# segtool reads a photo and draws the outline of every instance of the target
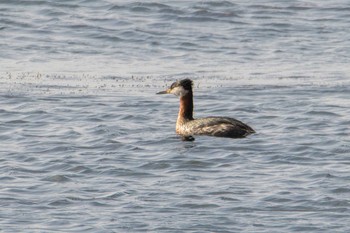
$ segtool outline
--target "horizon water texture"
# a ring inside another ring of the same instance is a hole
[[[350,76],[350,3],[344,0],[328,1],[303,0],[297,1],[172,1],[150,2],[97,0],[2,0],[0,7],[0,232],[279,232],[350,232]],[[196,136],[194,142],[183,142],[175,133],[178,104],[177,96],[155,95],[183,77],[194,80],[195,117],[212,116],[234,117],[252,126],[257,133],[243,139],[237,139]]]

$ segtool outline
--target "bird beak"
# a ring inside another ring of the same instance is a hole
[[[167,90],[156,93],[157,94],[169,94],[170,93],[170,89],[167,89]]]

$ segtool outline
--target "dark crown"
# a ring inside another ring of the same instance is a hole
[[[187,79],[184,79],[179,81],[179,86],[184,86],[182,87],[186,90],[192,90],[192,87],[193,83],[191,79],[185,78]]]

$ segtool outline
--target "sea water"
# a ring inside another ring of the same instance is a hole
[[[344,0],[328,2],[310,0],[300,1],[175,1],[147,2],[100,0],[75,0],[65,1],[43,0],[2,0],[0,7],[0,232],[338,232],[350,232],[350,93],[349,69],[350,53],[350,3]],[[195,136],[194,142],[184,142],[174,133],[179,101],[176,96],[154,95],[169,86],[173,81],[190,77],[194,82],[195,117],[210,116],[234,117],[250,125],[257,133],[244,139],[236,139]]]

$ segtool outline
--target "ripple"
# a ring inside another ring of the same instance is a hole
[[[66,199],[59,199],[61,200],[56,200],[49,203],[50,206],[68,206],[73,204],[73,202]]]
[[[349,100],[348,56],[349,52],[348,3],[342,0],[335,4],[320,1],[316,3],[305,2],[267,1],[258,4],[247,1],[173,1],[161,2],[111,1],[14,1],[4,0],[0,12],[1,30],[0,115],[0,175],[1,184],[0,197],[2,221],[1,226],[9,232],[20,232],[24,229],[35,232],[65,231],[76,232],[131,232],[275,232],[348,232],[349,204]],[[168,87],[175,79],[192,78],[195,83],[195,117],[211,115],[238,117],[256,128],[258,133],[247,138],[237,140],[199,136],[192,142],[182,142],[174,131],[178,108],[178,98],[171,96],[159,96],[154,93]]]
[[[42,180],[52,182],[58,183],[62,183],[71,181],[72,180],[68,177],[64,175],[56,175],[48,177],[47,177]]]

